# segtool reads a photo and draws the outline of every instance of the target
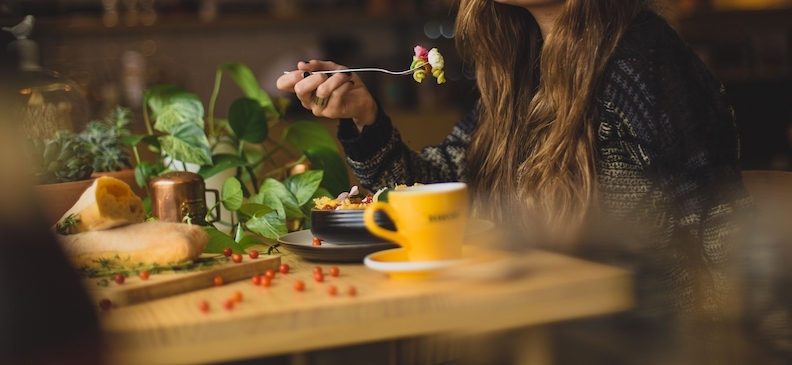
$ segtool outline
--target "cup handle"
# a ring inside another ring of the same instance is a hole
[[[370,232],[376,235],[398,244],[403,247],[409,247],[410,243],[409,239],[405,236],[397,232],[399,227],[398,220],[398,216],[393,208],[388,203],[382,202],[374,202],[365,209],[363,218],[365,225]],[[375,213],[379,210],[384,211],[391,219],[394,223],[397,230],[396,232],[380,227],[375,220]]]
[[[221,217],[221,213],[220,204],[216,204],[215,210],[216,214],[215,219],[210,221],[210,223],[212,223],[220,221]],[[220,201],[219,196],[219,191],[215,189],[206,189],[206,192],[210,192],[214,194],[215,198],[215,202],[219,202]]]

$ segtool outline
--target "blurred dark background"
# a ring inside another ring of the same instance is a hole
[[[410,78],[371,74],[362,75],[367,85],[393,116],[408,143],[416,148],[441,141],[452,125],[471,105],[475,97],[471,70],[459,58],[452,43],[455,0],[0,0],[0,26],[14,26],[30,13],[37,20],[31,38],[40,44],[40,65],[74,81],[85,95],[92,118],[101,118],[117,103],[140,112],[143,89],[161,83],[178,83],[208,101],[214,84],[216,67],[226,61],[240,61],[249,66],[267,91],[276,95],[275,80],[286,70],[293,70],[299,60],[329,59],[351,67],[374,66],[395,69],[408,68],[415,44],[438,48],[446,58],[447,85],[438,86],[432,82],[416,83]],[[733,103],[741,131],[744,168],[792,170],[792,0],[658,0],[663,13],[722,81]],[[0,75],[16,66],[7,47],[15,38],[8,32],[0,32],[0,49],[3,53]],[[239,92],[228,79],[224,82],[217,104],[219,117]],[[290,113],[304,113],[295,102]],[[136,129],[143,128],[140,118]]]

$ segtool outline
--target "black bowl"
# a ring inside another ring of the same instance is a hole
[[[363,218],[364,209],[355,209],[353,210],[312,210],[311,215],[311,231],[313,236],[329,243],[340,244],[357,244],[383,242],[390,242],[383,238],[373,235],[366,227]],[[395,230],[395,225],[385,213],[381,211],[377,211],[374,217],[376,223],[386,229]]]

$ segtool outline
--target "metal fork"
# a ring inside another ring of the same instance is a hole
[[[321,71],[309,72],[309,74],[330,74],[350,72],[380,72],[389,74],[394,75],[408,75],[414,73],[418,69],[422,68],[426,64],[422,63],[417,65],[410,69],[402,71],[393,71],[380,68],[367,68],[345,69],[333,70]],[[284,71],[284,74],[288,74],[292,71]]]

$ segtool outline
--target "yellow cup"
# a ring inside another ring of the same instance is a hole
[[[388,192],[388,202],[377,202],[368,206],[364,213],[364,222],[369,231],[376,235],[396,243],[404,248],[410,261],[428,261],[457,259],[461,257],[463,243],[468,215],[468,189],[465,183],[456,182],[452,183],[437,183],[410,187]],[[378,226],[373,217],[378,210],[384,211],[395,224],[396,232]]]

